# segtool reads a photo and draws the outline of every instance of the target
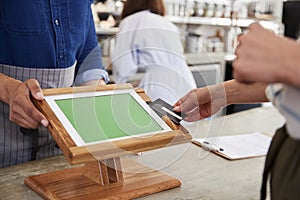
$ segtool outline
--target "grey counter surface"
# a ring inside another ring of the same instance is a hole
[[[205,151],[199,147],[192,144],[185,144],[144,153],[140,156],[131,156],[132,158],[181,180],[182,184],[181,187],[144,197],[139,199],[165,199],[188,200],[196,199],[199,200],[233,200],[245,199],[250,200],[259,199],[259,195],[262,173],[265,157],[231,161],[225,159],[212,153]],[[196,123],[188,124],[184,125],[194,137],[198,137],[241,134],[257,131],[263,132],[271,136],[275,133],[276,129],[280,127],[284,124],[284,118],[272,107],[262,107],[210,120],[203,120]],[[0,169],[0,200],[5,199],[14,200],[21,199],[36,200],[41,198],[27,187],[24,183],[24,179],[28,176],[45,173],[70,167],[62,155],[11,167]]]

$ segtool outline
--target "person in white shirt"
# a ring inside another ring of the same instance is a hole
[[[233,64],[235,80],[228,81],[218,85],[201,88],[191,91],[185,96],[176,102],[174,106],[174,111],[181,111],[187,114],[186,121],[194,121],[208,117],[215,113],[221,108],[227,105],[237,103],[244,103],[263,102],[271,100],[278,109],[286,118],[286,125],[278,130],[273,138],[266,160],[261,191],[261,199],[266,199],[266,188],[269,172],[271,176],[270,183],[271,200],[280,200],[285,199],[294,200],[299,199],[300,195],[299,185],[300,183],[300,80],[300,44],[293,40],[277,36],[257,23],[255,23],[249,26],[249,32],[243,35],[239,36],[239,44],[236,50],[236,59]]]
[[[122,20],[119,27],[119,32],[116,37],[116,44],[111,56],[114,82],[119,83],[123,83],[127,81],[138,72],[145,72],[143,77],[140,82],[139,87],[143,88],[148,96],[153,100],[160,98],[171,104],[175,104],[176,100],[184,95],[190,90],[196,87],[194,79],[187,65],[183,52],[180,33],[177,27],[165,18],[165,8],[162,0],[126,0],[122,14]]]

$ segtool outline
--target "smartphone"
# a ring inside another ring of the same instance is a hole
[[[159,98],[160,99],[158,99],[154,101],[149,103],[149,106],[161,117],[165,115],[167,115],[174,123],[178,125],[180,122],[180,121],[184,119],[185,115],[184,113],[174,111],[173,108],[174,107],[163,100]]]

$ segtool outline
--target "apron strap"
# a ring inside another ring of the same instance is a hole
[[[268,176],[270,172],[277,157],[277,155],[283,143],[288,137],[286,133],[286,126],[283,126],[283,127],[277,130],[276,133],[273,138],[267,155],[265,163],[265,167],[264,167],[262,183],[261,190],[261,200],[265,200],[266,198],[267,192],[267,186]]]
[[[38,129],[29,129],[21,127],[20,128],[20,132],[21,130],[22,134],[31,138],[31,147],[32,145],[31,152],[31,158],[30,160],[32,161],[37,159],[38,143]]]

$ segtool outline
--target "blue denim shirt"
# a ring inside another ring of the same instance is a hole
[[[77,84],[101,78],[108,82],[108,76],[102,64],[102,53],[97,41],[94,24],[92,19],[91,4],[94,0],[28,0],[24,1],[18,0],[0,0],[0,64],[12,65],[14,66],[34,68],[66,68],[71,66],[76,62],[76,71],[80,77]]]

